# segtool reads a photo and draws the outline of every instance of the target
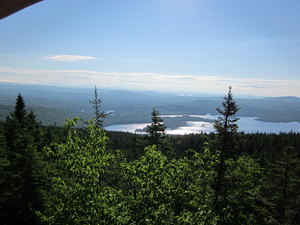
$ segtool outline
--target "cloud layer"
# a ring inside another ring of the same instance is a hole
[[[89,56],[73,55],[55,55],[53,56],[45,57],[42,59],[52,60],[50,61],[67,62],[74,62],[78,61],[87,60],[96,59],[95,57]]]
[[[89,86],[110,87],[136,89],[168,91],[191,93],[191,92],[206,93],[226,93],[228,86],[232,86],[235,94],[244,95],[271,96],[296,96],[300,97],[300,81],[290,80],[237,79],[226,79],[215,76],[177,75],[154,74],[148,73],[109,73],[93,71],[73,70],[69,70],[65,71],[61,70],[21,70],[10,68],[0,67],[0,82],[9,82],[28,83],[54,85],[67,86]]]

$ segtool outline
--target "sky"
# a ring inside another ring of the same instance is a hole
[[[78,87],[107,87],[138,90],[167,91],[182,93],[227,93],[229,85],[233,87],[233,93],[240,95],[273,96],[300,96],[300,0],[142,0],[46,0],[0,20],[0,82],[9,82]]]

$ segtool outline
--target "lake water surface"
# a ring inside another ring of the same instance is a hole
[[[239,127],[239,131],[243,131],[246,133],[258,132],[267,133],[293,132],[300,132],[300,123],[296,122],[281,122],[277,123],[271,122],[264,122],[260,121],[255,117],[240,117],[240,119],[237,123]],[[181,135],[193,133],[199,133],[204,132],[206,133],[214,131],[213,122],[192,121],[192,118],[201,117],[199,118],[215,120],[219,116],[214,116],[207,114],[209,115],[190,115],[190,119],[187,123],[187,125],[172,130],[167,128],[166,133],[169,134],[181,134]],[[105,127],[106,130],[111,131],[118,131],[129,132],[133,133],[144,128],[151,123],[139,123],[137,124],[133,124],[113,125]],[[168,117],[181,117],[184,115],[162,115],[161,118]],[[145,133],[143,132],[136,132],[139,134]]]

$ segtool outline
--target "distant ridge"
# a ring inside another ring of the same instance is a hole
[[[151,91],[138,91],[97,87],[99,96],[102,100],[101,109],[104,111],[114,111],[111,115],[106,118],[105,125],[148,122],[152,119],[150,113],[154,106],[163,115],[181,114],[192,115],[206,114],[217,115],[216,108],[220,106],[222,102],[222,96],[195,96],[185,95],[179,96],[174,93],[162,93]],[[94,87],[88,88],[63,87],[43,85],[4,83],[0,83],[0,120],[4,120],[14,106],[17,95],[21,93],[25,101],[27,109],[33,110],[39,120],[45,125],[56,124],[61,126],[66,118],[72,118],[75,116],[79,116],[86,120],[93,116],[93,110],[89,100],[94,98]],[[245,116],[250,117],[257,117],[259,120],[267,122],[291,122],[296,121],[300,122],[300,98],[294,96],[268,97],[259,98],[255,97],[237,98],[234,96],[237,103],[241,108],[237,115],[239,117]]]
[[[267,97],[263,99],[270,100],[275,100],[290,101],[300,101],[300,98],[299,97],[291,96],[283,96],[279,97]]]

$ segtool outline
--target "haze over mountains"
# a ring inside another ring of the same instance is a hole
[[[222,101],[223,96],[211,95],[201,95],[176,93],[161,93],[149,91],[137,91],[114,89],[110,89],[98,87],[98,95],[102,100],[102,110],[112,112],[105,120],[104,125],[135,123],[146,123],[151,121],[151,112],[153,107],[160,111],[161,115],[199,115],[208,114],[216,115],[216,108],[220,106]],[[77,88],[22,84],[0,83],[0,120],[4,120],[14,106],[16,98],[19,92],[23,97],[28,110],[33,110],[39,120],[45,125],[57,124],[59,127],[63,124],[66,118],[72,118],[78,116],[85,120],[90,119],[93,115],[93,109],[89,101],[94,98],[94,88]],[[258,117],[258,119],[267,122],[290,122],[295,121],[300,122],[300,98],[294,97],[259,97],[240,96],[236,95],[233,88],[233,92],[236,102],[242,108],[236,116]],[[187,118],[181,117],[179,118],[165,118],[164,121],[170,128],[177,127],[185,124]]]

